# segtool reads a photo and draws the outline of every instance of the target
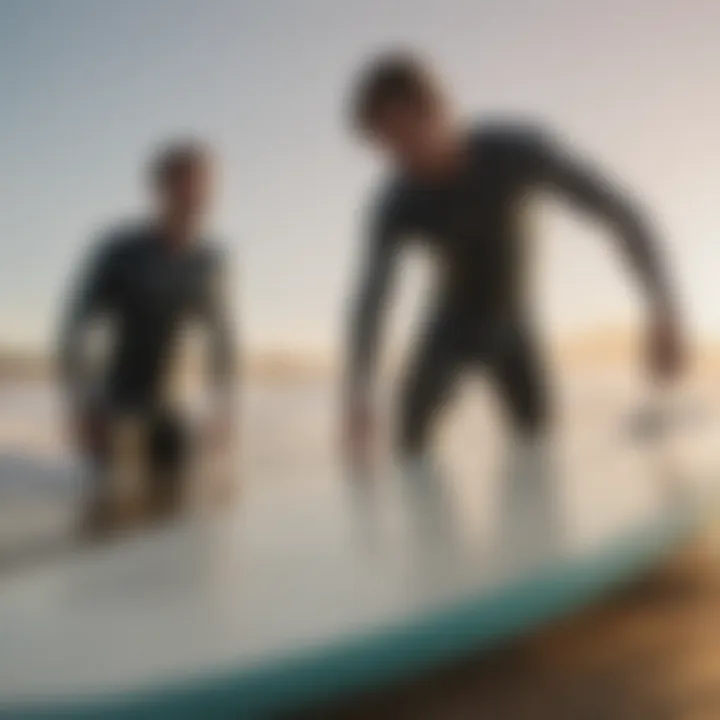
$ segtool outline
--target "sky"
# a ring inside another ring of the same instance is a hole
[[[176,135],[196,134],[213,142],[222,160],[223,189],[215,220],[218,234],[235,252],[239,317],[247,346],[326,353],[338,349],[348,292],[359,254],[361,214],[381,171],[376,159],[347,133],[343,103],[356,70],[371,54],[399,45],[424,53],[448,81],[463,115],[480,118],[489,113],[535,118],[623,180],[651,212],[673,264],[691,326],[706,335],[720,335],[718,232],[720,225],[720,100],[716,92],[720,69],[720,5],[713,0],[199,0],[35,0],[0,0],[0,342],[21,347],[50,348],[61,299],[75,265],[102,227],[145,212],[143,162],[157,141]],[[611,237],[578,218],[553,211],[541,225],[537,265],[540,305],[550,331],[565,332],[634,318],[639,304],[630,279],[620,271]],[[410,313],[425,276],[418,270],[420,280],[402,279],[401,295]]]

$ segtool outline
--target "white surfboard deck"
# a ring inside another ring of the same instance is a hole
[[[629,442],[620,426],[588,445],[563,434],[555,445],[551,474],[538,475],[537,467],[521,476],[504,469],[503,455],[479,452],[472,462],[456,463],[439,477],[392,467],[367,485],[357,485],[331,463],[299,468],[291,479],[285,470],[252,473],[236,506],[219,516],[187,518],[154,533],[62,556],[0,578],[0,715],[14,718],[26,713],[66,717],[210,717],[230,712],[254,716],[298,707],[395,679],[475,648],[489,646],[571,610],[634,577],[673,551],[708,519],[720,480],[717,463],[700,462],[697,448]],[[510,486],[515,502],[506,507],[502,498]],[[705,437],[701,447],[717,447]]]

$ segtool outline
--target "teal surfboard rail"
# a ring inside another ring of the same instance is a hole
[[[225,668],[178,682],[117,694],[87,698],[50,698],[29,704],[0,707],[0,718],[101,718],[108,720],[132,718],[175,719],[236,717],[260,718],[322,704],[349,693],[372,689],[416,674],[438,664],[477,651],[490,648],[576,610],[631,581],[661,561],[700,530],[710,514],[707,504],[704,509],[695,508],[673,513],[588,553],[561,560],[537,573],[483,594],[470,594],[435,612],[408,616],[402,622],[358,636],[339,637],[335,643],[299,650],[268,663],[234,672]]]

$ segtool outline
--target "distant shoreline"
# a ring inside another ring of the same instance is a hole
[[[554,361],[579,369],[600,369],[625,367],[636,363],[642,350],[641,338],[637,332],[627,329],[607,327],[550,340],[547,344],[549,355]],[[262,380],[285,380],[323,378],[335,375],[339,372],[340,363],[331,357],[293,351],[269,349],[249,352],[238,371],[240,375]],[[0,348],[0,381],[51,380],[55,373],[54,363],[49,357],[37,352]],[[702,374],[720,374],[720,341],[702,343],[691,348],[691,369]],[[389,362],[390,367],[398,363],[396,359]]]

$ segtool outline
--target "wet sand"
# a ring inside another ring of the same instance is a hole
[[[339,705],[306,715],[317,720],[486,720],[717,720],[720,716],[720,545],[716,529],[647,577],[605,602],[545,628],[511,646],[463,660],[403,684],[367,696],[352,698]]]

